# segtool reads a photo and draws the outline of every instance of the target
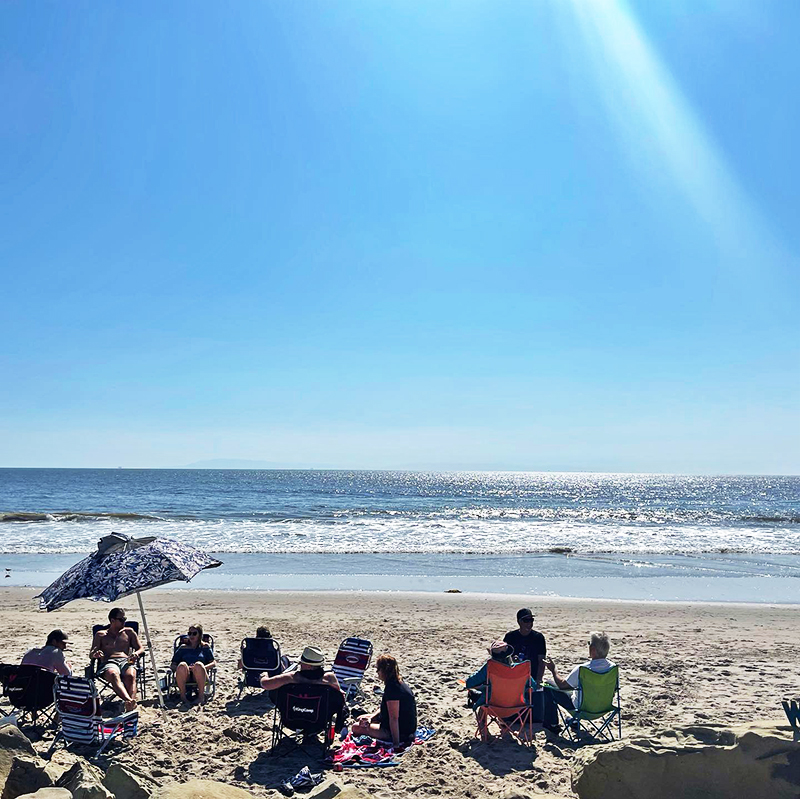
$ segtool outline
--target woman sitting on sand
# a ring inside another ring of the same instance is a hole
[[[382,654],[377,658],[376,669],[379,677],[385,684],[380,710],[373,715],[361,715],[351,729],[353,736],[365,735],[384,741],[391,741],[394,747],[413,742],[417,727],[417,713],[415,697],[408,685],[401,678],[398,663],[392,655]]]
[[[197,686],[198,703],[202,704],[205,700],[205,689],[208,679],[208,670],[216,666],[211,648],[203,642],[203,628],[201,624],[193,624],[188,631],[188,643],[181,645],[174,653],[171,665],[180,694],[180,698],[183,703],[188,703],[186,692],[186,683],[191,673]]]

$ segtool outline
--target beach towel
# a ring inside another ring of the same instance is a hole
[[[340,746],[329,755],[325,762],[325,767],[358,768],[392,766],[399,764],[395,757],[402,755],[410,746],[428,741],[436,732],[432,727],[418,727],[413,741],[407,744],[402,744],[395,749],[391,742],[379,741],[367,736],[361,736],[353,737],[349,732]]]

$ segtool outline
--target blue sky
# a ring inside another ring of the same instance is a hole
[[[798,106],[800,4],[732,0],[589,0],[338,2],[2,3],[0,257],[3,266],[0,356],[0,466],[175,466],[212,458],[244,458],[291,466],[800,473],[800,331],[799,314],[800,113]]]

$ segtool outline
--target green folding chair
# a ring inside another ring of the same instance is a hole
[[[614,666],[606,672],[598,673],[582,665],[579,670],[579,686],[581,690],[581,704],[576,710],[569,711],[559,707],[559,712],[570,740],[577,741],[581,736],[582,729],[589,737],[589,741],[594,743],[613,741],[616,726],[617,738],[622,737],[618,666]]]

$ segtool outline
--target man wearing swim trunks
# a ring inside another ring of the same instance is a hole
[[[137,703],[136,690],[136,674],[135,663],[144,650],[136,633],[132,628],[125,626],[126,617],[124,609],[114,608],[108,613],[109,623],[108,628],[99,630],[94,637],[89,658],[100,660],[97,671],[97,676],[104,680],[124,702],[126,711],[134,709]]]

